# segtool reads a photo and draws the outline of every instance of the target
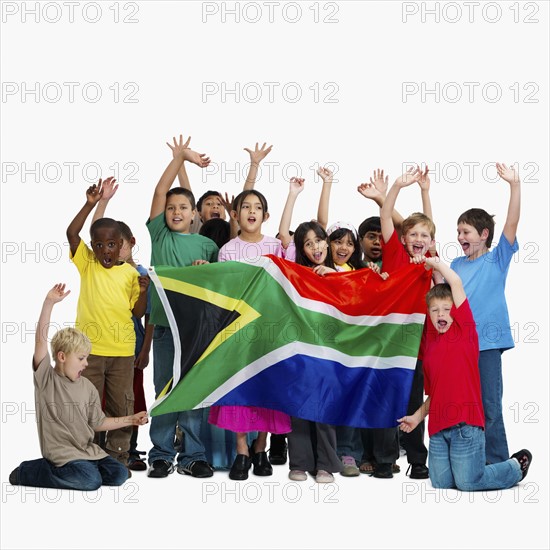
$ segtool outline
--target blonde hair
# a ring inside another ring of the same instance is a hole
[[[430,233],[431,238],[434,239],[435,235],[436,228],[433,222],[429,217],[422,213],[417,212],[412,214],[403,221],[401,231],[402,235],[405,236],[414,226],[418,224],[422,224],[427,226]]]
[[[91,343],[88,337],[80,331],[73,328],[69,327],[58,331],[53,337],[51,343],[52,356],[55,359],[60,351],[66,354],[71,353],[82,352],[89,354],[91,350]]]

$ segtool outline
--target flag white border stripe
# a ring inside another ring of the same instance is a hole
[[[204,399],[202,403],[197,404],[194,408],[196,409],[211,405],[226,395],[241,384],[249,380],[274,364],[298,354],[333,361],[341,364],[347,368],[372,368],[378,370],[383,370],[393,368],[401,368],[409,370],[415,370],[417,358],[408,356],[379,357],[373,356],[363,356],[357,357],[348,355],[331,348],[298,342],[292,342],[286,345],[276,349],[254,361],[236,373]]]

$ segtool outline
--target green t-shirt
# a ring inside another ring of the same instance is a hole
[[[191,265],[194,260],[202,259],[211,262],[217,262],[218,248],[213,241],[201,235],[196,234],[178,233],[170,230],[165,221],[164,212],[153,219],[147,221],[146,225],[150,234],[152,251],[150,264],[154,267],[163,266],[182,267]],[[151,303],[150,324],[169,326],[164,310],[154,286],[151,292]]]

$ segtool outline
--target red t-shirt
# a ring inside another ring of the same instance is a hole
[[[454,321],[446,333],[439,334],[428,317],[426,321],[427,326],[423,362],[425,394],[431,396],[428,423],[428,431],[430,436],[442,430],[462,422],[475,426],[484,427],[484,419],[478,363],[479,351],[478,337],[469,303],[466,299],[458,309],[453,305],[450,314]]]

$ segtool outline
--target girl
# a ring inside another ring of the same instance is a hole
[[[235,406],[213,406],[210,411],[209,422],[221,428],[236,432],[237,454],[229,474],[231,480],[244,480],[248,478],[248,471],[253,464],[253,474],[260,476],[272,476],[272,469],[266,451],[267,432],[281,434],[289,432],[291,428],[289,416],[281,412],[259,407]],[[261,193],[255,190],[247,190],[239,194],[234,200],[231,215],[239,224],[240,234],[223,246],[219,252],[218,261],[240,260],[249,263],[256,263],[262,255],[272,254],[284,258],[281,242],[277,239],[263,235],[261,231],[262,225],[269,218],[267,201]],[[258,435],[249,448],[247,441],[247,433],[258,430]]]
[[[306,471],[316,472],[315,478],[318,483],[329,483],[334,481],[333,472],[341,472],[343,463],[339,460],[336,450],[336,434],[335,427],[298,418],[292,417],[292,432],[288,434],[289,448],[289,478],[294,481],[305,481],[307,477]],[[296,249],[296,263],[312,268],[314,272],[321,276],[336,272],[331,253],[326,232],[318,222],[313,221],[300,224],[293,235]]]
[[[364,267],[361,261],[361,249],[356,229],[352,225],[345,222],[336,222],[328,228],[327,233],[332,255],[337,271],[351,271]]]

